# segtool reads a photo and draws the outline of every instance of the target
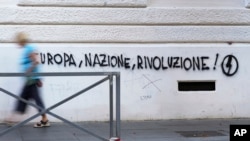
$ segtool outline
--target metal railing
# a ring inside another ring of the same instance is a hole
[[[109,99],[110,107],[109,105],[110,111],[110,137],[116,137],[120,138],[121,123],[120,108],[120,73],[118,72],[66,72],[68,73],[60,72],[55,72],[53,73],[33,73],[28,75],[30,76],[52,77],[56,77],[63,76],[63,77],[70,76],[106,76],[106,77],[100,80],[70,96],[53,105],[48,108],[44,109],[41,107],[36,105],[31,102],[24,99],[0,87],[0,92],[2,92],[19,100],[26,103],[31,106],[41,110],[40,112],[21,122],[1,132],[0,133],[0,137],[4,135],[13,130],[14,130],[23,125],[43,114],[46,113],[54,117],[87,133],[101,140],[105,141],[109,141],[109,140],[94,133],[62,117],[51,112],[50,111],[55,108],[71,100],[104,82],[108,80],[109,80],[109,90],[110,96],[109,94],[110,100]],[[0,77],[22,77],[27,76],[27,74],[23,73],[0,73]],[[116,121],[114,121],[114,99],[113,92],[114,88],[113,84],[113,80],[114,76],[116,79],[116,102],[116,107],[115,105],[116,111]],[[115,131],[114,133],[114,129],[115,127]]]

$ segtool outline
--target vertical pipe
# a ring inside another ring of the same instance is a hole
[[[120,73],[118,74],[116,74],[116,136],[120,138],[121,134],[120,136],[121,126],[121,120],[120,116],[121,118],[120,111],[121,113],[120,108],[120,103],[121,105],[120,100]]]
[[[109,75],[109,89],[110,97],[109,95],[110,99],[110,102],[109,100],[110,104],[110,138],[113,137],[114,137],[114,127],[113,122],[114,124],[113,119],[113,75]]]

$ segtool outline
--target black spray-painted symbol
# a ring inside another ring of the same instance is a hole
[[[239,65],[238,61],[236,57],[232,55],[228,55],[226,56],[225,56],[221,65],[222,70],[225,75],[228,76],[232,76],[236,74],[238,70]]]

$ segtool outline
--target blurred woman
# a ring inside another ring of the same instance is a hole
[[[25,83],[21,92],[20,97],[26,100],[30,100],[31,99],[35,101],[38,106],[44,109],[45,107],[39,93],[38,87],[42,87],[42,83],[38,76],[29,76],[30,73],[38,73],[39,71],[39,62],[37,56],[38,54],[35,46],[30,44],[29,45],[29,40],[27,34],[21,32],[16,35],[16,40],[18,44],[22,50],[21,63],[22,69],[27,75],[25,78]],[[34,126],[35,128],[44,127],[49,127],[50,125],[49,121],[46,115],[47,114],[42,114],[42,118],[40,122],[36,123]],[[19,114],[24,114],[27,108],[27,104],[21,101],[17,101],[15,112]],[[38,111],[42,111],[39,108]]]

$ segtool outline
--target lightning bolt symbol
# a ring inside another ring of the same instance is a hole
[[[228,62],[227,60],[226,66],[228,69],[228,73],[230,73],[232,66],[232,57],[233,59],[232,55],[229,55]]]

